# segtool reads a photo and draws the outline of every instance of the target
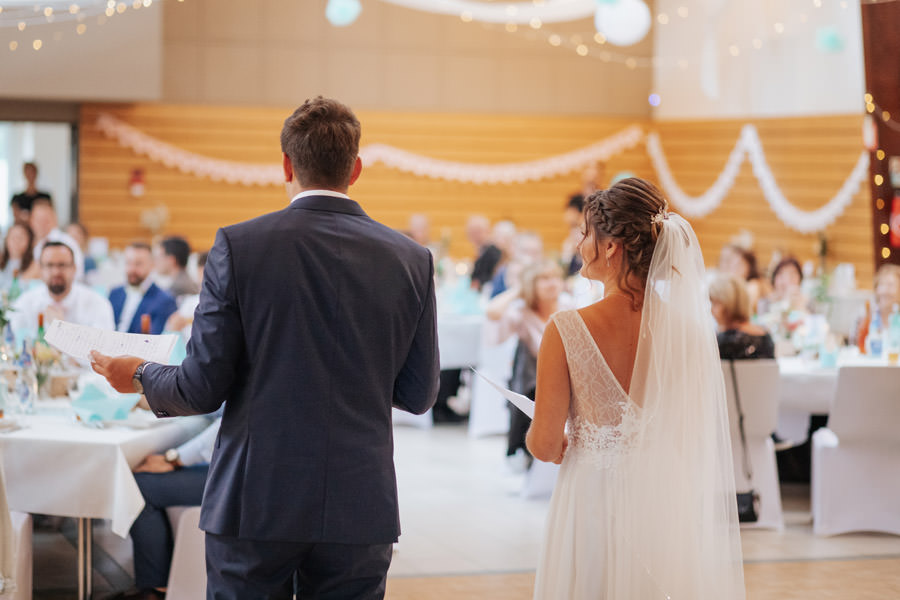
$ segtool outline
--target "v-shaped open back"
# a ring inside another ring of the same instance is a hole
[[[580,314],[575,310],[559,312],[553,318],[559,331],[565,349],[570,379],[572,400],[570,408],[570,418],[579,417],[595,427],[616,426],[621,423],[623,414],[630,405],[635,406],[610,368]]]

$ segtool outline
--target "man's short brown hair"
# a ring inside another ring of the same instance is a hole
[[[281,134],[281,149],[289,158],[296,177],[303,187],[345,188],[349,183],[358,154],[361,131],[360,123],[349,107],[335,100],[319,96],[314,99],[307,100],[286,119]]]

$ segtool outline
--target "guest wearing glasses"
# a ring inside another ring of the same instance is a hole
[[[167,320],[177,309],[175,299],[154,283],[151,277],[153,266],[152,249],[147,243],[133,242],[125,249],[125,264],[127,284],[111,290],[109,299],[113,307],[117,331],[132,333],[142,333],[141,325],[142,315],[146,314],[150,315],[150,334],[159,334],[163,331]]]
[[[45,326],[57,319],[107,330],[114,329],[113,311],[107,299],[84,285],[75,281],[76,270],[72,248],[61,242],[52,241],[45,243],[40,256],[41,279],[45,285],[38,286],[22,294],[14,304],[11,316],[11,324],[14,332],[28,335],[36,332],[38,325],[38,315],[43,313]]]

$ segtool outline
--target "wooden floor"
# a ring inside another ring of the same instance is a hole
[[[822,560],[816,561],[758,563],[745,565],[747,600],[883,600],[900,598],[900,558],[860,558],[859,560],[841,561]],[[517,573],[445,577],[389,578],[386,599],[391,600],[455,600],[461,598],[471,598],[495,600],[527,600],[531,598],[534,573]]]

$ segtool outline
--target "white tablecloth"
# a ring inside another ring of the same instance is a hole
[[[131,471],[148,454],[159,453],[176,446],[200,432],[207,423],[202,417],[163,419],[138,429],[116,426],[98,430],[75,423],[69,410],[58,407],[48,413],[16,418],[26,427],[13,432],[0,434],[0,456],[6,476],[7,496],[10,509],[26,512],[75,517],[111,519],[113,532],[124,537],[144,506],[144,502]]]
[[[834,401],[839,366],[862,366],[885,365],[887,361],[861,356],[850,348],[841,351],[837,367],[822,367],[818,360],[805,359],[801,357],[784,357],[778,359],[780,373],[779,392],[779,412],[778,435],[784,438],[799,441],[805,439],[808,429],[810,414],[829,414]]]

